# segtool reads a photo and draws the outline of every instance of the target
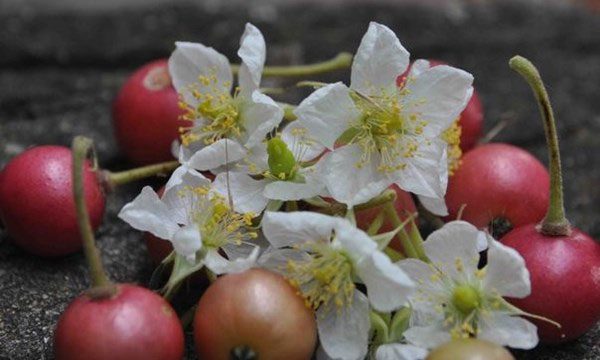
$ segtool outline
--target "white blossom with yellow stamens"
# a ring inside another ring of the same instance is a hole
[[[403,335],[411,343],[417,346],[430,349],[454,338],[476,337],[514,348],[531,349],[538,344],[537,328],[533,324],[517,315],[528,315],[506,302],[503,297],[523,298],[530,294],[531,288],[529,273],[525,266],[524,260],[514,249],[506,247],[472,225],[463,221],[453,221],[431,234],[424,243],[424,249],[430,263],[415,259],[400,260],[397,264],[417,282],[417,291],[409,298],[413,311],[412,325]],[[487,265],[479,270],[478,266],[479,260],[478,243],[483,238],[488,238]]]
[[[352,67],[350,88],[340,82],[327,85],[317,90],[301,103],[295,110],[299,126],[306,128],[311,136],[332,151],[323,158],[329,171],[325,178],[326,185],[333,198],[350,206],[366,202],[394,183],[404,190],[432,198],[442,199],[446,192],[448,147],[442,136],[465,107],[472,94],[472,74],[449,66],[438,66],[426,69],[418,65],[411,70],[404,86],[396,87],[396,78],[405,71],[409,63],[409,54],[392,31],[383,25],[372,22],[357,51]]]
[[[248,229],[254,215],[250,213],[242,214],[234,212],[223,197],[211,191],[210,182],[206,179],[187,174],[182,177],[181,182],[167,190],[161,198],[148,186],[144,187],[141,192],[134,200],[123,207],[118,216],[137,230],[147,231],[160,238],[171,242],[176,253],[197,267],[204,265],[216,274],[244,271],[254,265],[259,253],[259,247],[251,242],[258,235]],[[221,249],[227,254],[227,259],[219,253]]]
[[[283,110],[269,97],[260,92],[259,87],[266,55],[265,41],[260,31],[251,24],[246,24],[245,31],[241,39],[238,54],[242,61],[239,71],[238,86],[232,92],[233,76],[230,64],[227,58],[213,49],[198,43],[176,42],[176,49],[169,59],[169,70],[175,87],[181,97],[181,105],[185,110],[184,119],[190,121],[190,126],[182,129],[179,159],[185,168],[200,170],[211,170],[240,160],[247,156],[248,152],[262,141],[268,133],[277,127],[283,118]]]
[[[262,222],[264,235],[274,249],[266,253],[262,261],[266,266],[282,273],[299,291],[306,301],[306,305],[316,310],[319,339],[324,352],[332,359],[363,359],[368,350],[370,322],[369,313],[371,309],[384,312],[390,312],[404,305],[413,289],[414,284],[399,267],[395,266],[387,256],[379,250],[376,243],[365,233],[358,229],[347,220],[310,212],[294,212],[288,213],[266,212]],[[366,288],[366,295],[356,287],[356,283],[363,283]]]

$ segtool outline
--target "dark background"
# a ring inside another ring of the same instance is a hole
[[[107,6],[101,8],[74,6],[77,2],[59,1],[55,8],[36,0],[25,1],[23,7],[16,0],[0,1],[0,167],[28,147],[39,144],[69,145],[73,135],[84,134],[94,138],[102,166],[109,169],[123,169],[129,166],[119,154],[112,136],[110,105],[121,84],[132,70],[150,60],[170,55],[175,40],[198,41],[214,47],[234,61],[244,23],[249,20],[263,30],[268,46],[267,64],[303,63],[329,58],[341,51],[355,51],[371,19],[392,27],[414,59],[420,57],[441,59],[472,72],[485,108],[486,129],[490,129],[502,118],[512,119],[511,124],[495,139],[525,147],[546,164],[545,148],[541,123],[536,105],[528,86],[506,66],[508,59],[517,53],[528,57],[538,65],[549,89],[559,123],[566,188],[566,205],[572,222],[596,238],[600,237],[598,210],[600,192],[600,16],[587,9],[555,1],[550,5],[538,6],[528,2],[502,3],[452,1],[439,6],[439,1],[427,1],[428,7],[412,4],[368,1],[361,3],[283,1],[233,2],[224,5],[217,1],[202,2],[195,5],[157,1],[142,6],[139,1],[132,1],[129,7]],[[10,243],[5,233],[0,230],[0,359],[51,359],[52,330],[59,314],[88,284],[83,255],[79,254],[56,260],[44,260],[27,255]],[[118,210],[140,190],[140,184],[119,189],[109,201],[104,224],[98,232],[98,240],[109,274],[115,281],[146,283],[152,270],[139,234],[115,218]],[[518,359],[600,359],[600,328],[594,330],[576,342],[558,347],[516,353]],[[347,71],[318,79],[329,81],[348,78]],[[294,93],[284,100],[297,102],[303,94]]]

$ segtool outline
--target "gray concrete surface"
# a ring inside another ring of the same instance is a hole
[[[600,238],[600,221],[597,215],[600,198],[600,103],[597,96],[600,79],[600,17],[574,9],[522,5],[464,6],[460,12],[389,4],[344,6],[338,5],[296,5],[242,6],[237,3],[212,8],[202,5],[171,4],[166,2],[150,6],[92,12],[60,11],[50,14],[33,9],[0,11],[0,168],[13,156],[34,144],[69,144],[73,135],[85,134],[95,139],[102,165],[110,169],[124,168],[128,166],[118,153],[111,132],[110,104],[119,87],[132,69],[154,58],[168,56],[176,39],[200,41],[214,46],[233,58],[245,21],[251,21],[262,29],[268,41],[268,64],[312,61],[327,58],[342,50],[354,51],[370,19],[390,25],[414,56],[442,59],[473,72],[486,110],[486,128],[491,128],[500,118],[509,117],[514,121],[497,139],[526,147],[545,162],[542,128],[530,90],[507,67],[506,61],[517,52],[538,63],[549,88],[559,122],[563,153],[568,212],[573,222],[596,238]],[[53,327],[59,314],[88,284],[83,256],[79,254],[56,260],[43,260],[28,255],[13,246],[0,229],[0,359],[50,359]],[[111,197],[103,225],[97,235],[110,276],[116,281],[146,283],[152,270],[139,234],[115,219],[119,208],[139,191],[140,185],[120,189]],[[600,328],[596,328],[579,340],[559,347],[540,347],[534,351],[517,353],[518,359],[600,359]],[[298,101],[302,93],[287,96],[287,101]],[[321,79],[330,81],[348,74],[342,73]]]

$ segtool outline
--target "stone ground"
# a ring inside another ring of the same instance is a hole
[[[120,170],[129,166],[119,154],[111,133],[110,104],[119,87],[132,69],[151,59],[168,56],[176,39],[199,41],[213,45],[233,59],[245,21],[252,21],[265,33],[269,47],[269,64],[299,63],[327,58],[342,50],[354,51],[370,20],[382,22],[393,28],[414,56],[443,59],[472,72],[486,109],[486,129],[490,128],[501,118],[513,119],[512,124],[496,139],[525,147],[545,162],[542,128],[535,103],[528,87],[507,68],[507,60],[518,52],[538,64],[550,90],[559,123],[563,152],[567,205],[572,222],[595,237],[600,238],[600,221],[596,215],[600,198],[600,103],[596,92],[600,77],[600,17],[573,8],[523,5],[463,6],[458,11],[391,5],[354,5],[348,10],[340,6],[302,5],[246,7],[239,5],[235,8],[226,6],[158,5],[154,7],[86,13],[62,11],[51,15],[39,13],[34,9],[2,11],[0,18],[0,168],[25,148],[38,144],[69,144],[75,134],[84,134],[94,138],[103,167]],[[27,255],[12,245],[0,229],[0,359],[51,359],[52,331],[57,318],[66,305],[88,285],[83,255],[77,254],[59,260],[44,260]],[[98,232],[98,241],[110,276],[116,281],[146,283],[152,270],[139,235],[115,218],[119,208],[139,191],[139,185],[119,189],[109,201],[104,224]],[[558,347],[541,347],[533,351],[516,353],[518,359],[600,359],[600,330],[598,326],[579,341]],[[320,79],[330,81],[348,74],[342,73]],[[297,102],[301,93],[286,99]]]

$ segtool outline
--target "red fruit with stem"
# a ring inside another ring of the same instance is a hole
[[[460,145],[461,150],[464,152],[471,150],[475,146],[482,136],[484,115],[483,114],[483,106],[476,90],[474,88],[473,94],[462,113],[460,114],[459,123],[461,128]],[[410,66],[404,73],[397,77],[396,82],[397,86],[403,86],[410,68]],[[439,60],[428,60],[431,67],[448,64]]]
[[[0,217],[9,236],[16,245],[33,254],[49,257],[64,255],[78,251],[81,247],[81,239],[77,226],[75,208],[72,189],[72,158],[70,149],[59,146],[37,146],[22,153],[10,161],[3,170],[0,179]],[[102,185],[89,161],[85,163],[84,181],[86,202],[94,231],[101,224],[105,206],[105,197]]]
[[[96,247],[83,193],[83,172],[82,165],[92,143],[88,139],[79,137],[74,140],[73,147],[74,153],[73,188],[77,210],[77,220],[79,225],[92,280],[92,288],[74,300],[60,317],[54,335],[54,353],[57,360],[83,359],[92,360],[112,359],[117,360],[153,359],[160,360],[180,360],[184,353],[184,337],[182,328],[177,316],[169,304],[162,298],[149,290],[133,285],[111,283],[104,272],[100,256]]]
[[[306,307],[305,302],[294,288],[281,276],[263,269],[251,269],[241,273],[229,274],[219,278],[210,286],[199,301],[194,320],[194,339],[197,351],[202,359],[220,360],[235,359],[280,359],[299,360],[311,358],[316,345],[317,333],[314,311]]]
[[[149,63],[136,70],[128,79],[122,87],[114,101],[112,110],[114,131],[119,148],[130,161],[137,164],[148,164],[172,159],[171,148],[173,141],[178,139],[180,127],[189,126],[189,122],[179,119],[183,112],[179,106],[179,97],[171,82],[166,59],[160,59]]]
[[[549,175],[544,165],[528,152],[520,148],[506,144],[493,143],[480,146],[465,154],[461,160],[461,165],[450,178],[445,199],[449,213],[448,219],[456,219],[463,208],[461,218],[480,228],[488,227],[497,234],[502,234],[514,227],[540,221],[543,217],[548,207],[549,192]]]
[[[530,85],[538,101],[542,115],[550,160],[550,203],[547,214],[539,225],[529,224],[515,229],[502,238],[503,243],[516,249],[523,257],[530,273],[532,290],[531,295],[523,299],[514,299],[510,301],[523,310],[559,322],[560,328],[535,320],[541,341],[547,343],[558,343],[575,339],[591,328],[600,318],[600,244],[588,235],[571,226],[565,215],[563,196],[561,166],[558,139],[552,108],[546,91],[540,76],[534,65],[524,58],[517,56],[509,61],[511,68],[521,74]]]

